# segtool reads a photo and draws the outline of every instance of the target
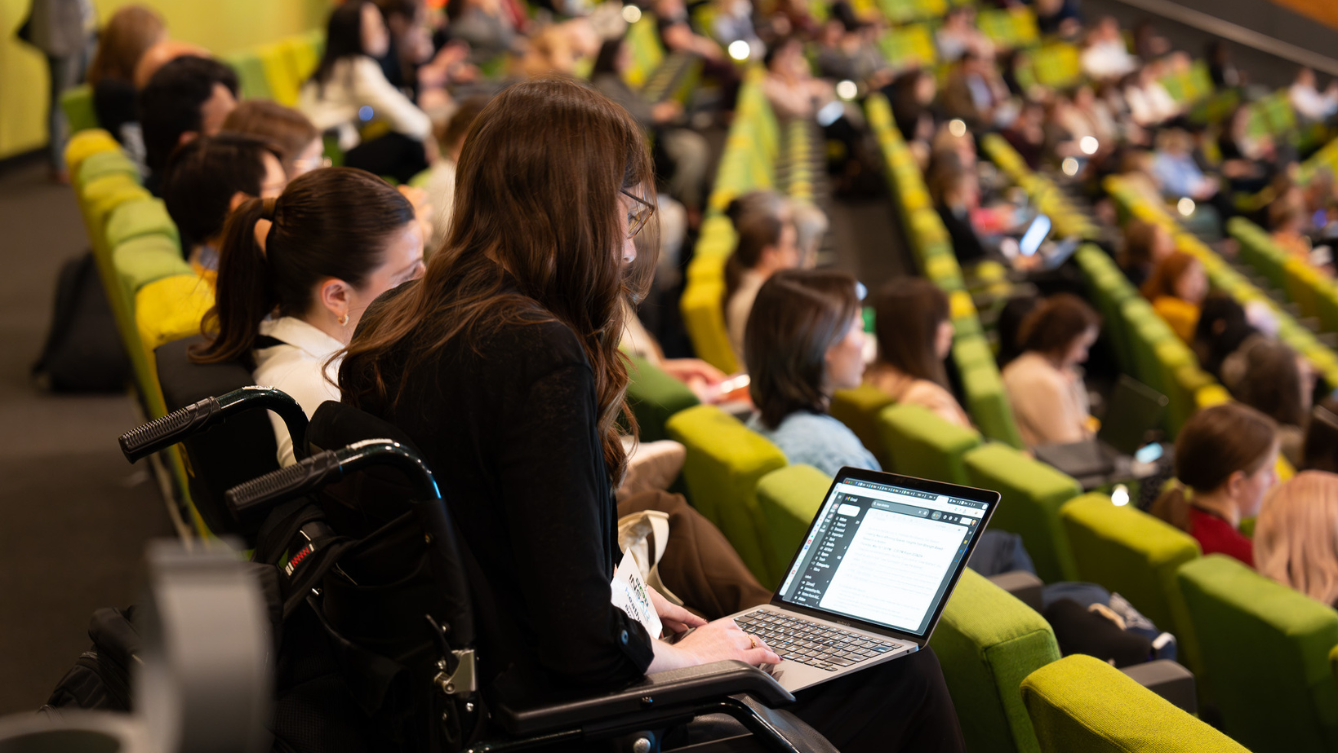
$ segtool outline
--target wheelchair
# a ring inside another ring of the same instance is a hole
[[[391,425],[343,404],[325,402],[307,426],[296,403],[278,390],[249,386],[195,402],[121,436],[121,448],[131,461],[183,441],[195,448],[255,442],[272,433],[263,410],[275,410],[306,445],[297,464],[241,483],[223,493],[193,494],[201,514],[218,533],[237,536],[254,549],[251,562],[264,567],[275,645],[276,692],[273,713],[274,750],[427,750],[436,751],[601,750],[651,753],[662,751],[835,751],[820,734],[780,707],[795,699],[766,673],[740,662],[725,662],[649,675],[625,688],[583,696],[509,703],[495,699],[479,684],[477,634],[490,607],[478,568],[468,548],[458,538],[435,479],[409,439]],[[187,450],[191,468],[201,468],[194,451]]]

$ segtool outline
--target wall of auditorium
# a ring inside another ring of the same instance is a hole
[[[138,0],[142,4],[155,8],[165,17],[172,37],[201,45],[219,53],[266,43],[322,25],[333,0],[226,0],[222,3],[203,0]],[[16,39],[15,32],[27,16],[31,0],[0,0],[0,159],[44,146],[47,139],[45,126],[48,77],[44,60],[32,47]],[[128,0],[93,0],[103,21],[119,7],[128,4]]]

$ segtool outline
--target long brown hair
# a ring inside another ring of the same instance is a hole
[[[880,291],[874,303],[875,325],[879,359],[911,377],[927,380],[947,388],[948,382],[943,362],[934,350],[940,325],[949,319],[950,309],[948,297],[937,285],[923,278],[898,278],[888,282]]]
[[[736,247],[727,260],[725,268],[726,291],[723,302],[726,306],[741,283],[744,272],[755,267],[759,262],[764,249],[779,245],[787,219],[785,199],[778,193],[768,190],[756,190],[732,199],[725,212],[733,224],[737,238]]]
[[[1053,356],[1066,352],[1081,335],[1093,328],[1101,328],[1101,318],[1087,303],[1077,296],[1069,293],[1058,293],[1045,299],[1022,320],[1018,332],[1019,345],[1023,352],[1032,352]]]
[[[1193,266],[1200,263],[1196,257],[1182,251],[1176,251],[1158,262],[1147,281],[1143,285],[1141,292],[1148,300],[1153,301],[1161,297],[1179,297],[1176,288],[1176,284],[1183,275]]]
[[[362,170],[341,167],[318,170],[295,178],[277,199],[250,199],[239,207],[226,222],[221,250],[215,305],[207,314],[201,327],[210,340],[191,354],[198,363],[217,363],[249,358],[262,320],[273,312],[296,317],[311,309],[313,290],[321,280],[334,277],[360,289],[371,272],[383,261],[385,243],[391,234],[416,220],[413,207],[401,194],[378,177]],[[262,219],[271,221],[263,249],[257,238],[257,223]]]
[[[774,430],[790,414],[803,410],[825,414],[831,397],[823,392],[827,351],[846,335],[859,308],[856,279],[845,273],[829,270],[783,270],[768,278],[759,291],[747,324],[744,341],[744,360],[751,378],[750,394],[764,424]]]
[[[111,17],[99,35],[97,52],[87,71],[87,81],[90,86],[95,86],[104,79],[115,79],[133,84],[136,67],[146,51],[164,37],[165,27],[162,17],[149,8],[138,5],[128,5],[117,10]]]
[[[359,406],[395,404],[404,385],[395,375],[410,373],[459,336],[476,346],[480,335],[499,326],[558,320],[579,337],[595,378],[603,456],[614,483],[620,480],[626,460],[615,421],[622,415],[635,433],[635,425],[624,399],[628,379],[626,365],[617,348],[623,327],[623,300],[643,297],[655,264],[656,243],[637,244],[647,250],[625,271],[618,253],[624,241],[619,209],[623,191],[636,192],[653,205],[653,170],[640,128],[625,110],[594,91],[567,79],[545,78],[516,84],[503,91],[481,112],[470,131],[458,163],[455,202],[446,243],[432,255],[422,281],[365,314],[340,369],[344,401]],[[386,359],[405,340],[412,341],[407,361],[391,368]],[[400,388],[391,395],[390,382],[399,380]]]
[[[1227,403],[1203,409],[1190,418],[1182,428],[1175,443],[1175,474],[1180,483],[1199,494],[1211,493],[1228,481],[1231,475],[1239,471],[1249,475],[1256,473],[1267,460],[1276,441],[1276,424],[1269,418],[1256,410],[1238,403]],[[1156,500],[1150,510],[1153,515],[1185,531],[1190,529],[1190,504],[1182,486],[1173,486]]]

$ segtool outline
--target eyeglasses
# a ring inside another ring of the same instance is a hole
[[[655,211],[656,207],[646,200],[629,192],[624,188],[620,192],[641,206],[629,209],[627,214],[628,226],[627,239],[634,238],[646,225]]]
[[[331,158],[322,156],[305,159],[296,159],[292,160],[292,164],[299,170],[303,172],[313,171],[317,169],[327,168],[332,166],[332,162]]]

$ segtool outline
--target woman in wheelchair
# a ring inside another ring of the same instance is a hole
[[[653,594],[653,605],[670,632],[696,629],[676,642],[661,640],[611,603],[611,583],[618,557],[614,489],[626,466],[618,420],[632,421],[623,399],[629,376],[617,350],[624,299],[643,296],[655,265],[654,253],[638,255],[631,238],[644,229],[653,233],[653,174],[641,130],[625,111],[574,81],[537,79],[507,88],[481,113],[465,143],[458,167],[456,200],[449,238],[432,258],[422,279],[387,294],[366,312],[339,369],[343,400],[400,428],[417,445],[434,472],[464,541],[480,567],[473,586],[480,608],[480,650],[492,660],[480,670],[480,685],[502,702],[578,694],[632,683],[647,673],[727,660],[763,665],[779,661],[775,653],[727,619],[707,623]],[[793,711],[843,750],[961,750],[963,741],[934,655],[927,651],[801,693]]]
[[[349,341],[366,307],[385,291],[422,274],[423,240],[411,203],[384,181],[363,170],[327,167],[295,178],[277,199],[251,199],[239,207],[225,226],[215,304],[203,327],[212,337],[193,357],[198,363],[250,362],[256,383],[274,387],[293,397],[310,417],[323,401],[340,399],[335,381],[339,353]],[[281,466],[294,463],[292,442],[284,423],[271,413]]]

